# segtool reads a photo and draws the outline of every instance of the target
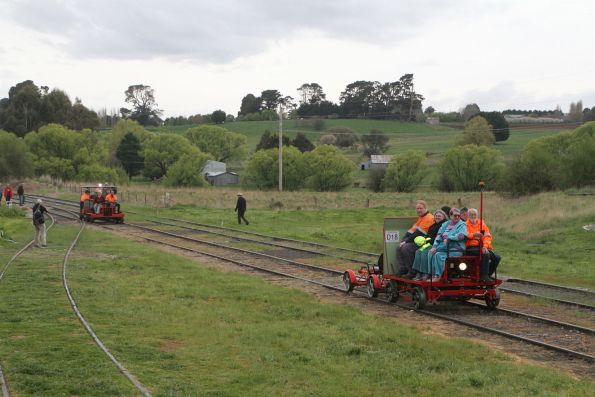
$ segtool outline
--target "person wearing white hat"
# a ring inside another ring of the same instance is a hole
[[[48,213],[47,209],[42,205],[42,200],[38,198],[36,204],[33,206],[32,211],[33,224],[34,224],[36,230],[35,241],[35,245],[40,248],[47,248],[46,241],[46,231],[45,224],[44,213]]]
[[[244,216],[247,206],[246,199],[244,198],[242,193],[241,192],[237,194],[237,199],[236,206],[234,211],[237,212],[238,220],[238,224],[241,224],[241,220],[243,219],[247,226],[249,223],[245,217]]]

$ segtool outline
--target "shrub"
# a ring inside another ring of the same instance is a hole
[[[490,186],[497,186],[501,178],[504,171],[504,164],[500,158],[499,151],[483,146],[468,145],[453,148],[446,152],[444,157],[439,164],[439,174],[437,183],[437,187],[443,191],[472,191],[479,190],[479,182],[484,181]]]
[[[353,146],[359,139],[355,132],[351,129],[347,127],[342,127],[334,127],[330,128],[327,132],[334,135],[336,139],[335,147],[336,146],[344,148]]]
[[[328,145],[321,145],[312,151],[304,153],[307,166],[308,185],[318,191],[336,191],[344,189],[352,183],[352,172],[355,168],[355,164],[343,155],[336,147]]]
[[[279,171],[278,152],[277,148],[257,151],[250,160],[247,167],[248,174],[258,188],[270,189],[278,186]],[[283,146],[283,190],[296,190],[304,186],[306,171],[305,163],[302,153],[294,147],[290,146]]]
[[[96,163],[86,164],[80,166],[78,171],[76,175],[76,180],[90,182],[99,181],[111,183],[119,182],[121,181],[121,177],[115,169],[109,168]]]
[[[480,116],[476,116],[466,122],[462,137],[458,139],[457,144],[462,145],[467,145],[471,144],[479,146],[482,145],[489,146],[494,145],[495,139],[487,120]]]
[[[375,192],[380,192],[384,191],[383,179],[385,178],[386,173],[386,169],[382,168],[383,169],[370,169],[368,173],[368,188]]]
[[[383,182],[384,186],[387,190],[391,190],[399,192],[411,192],[422,182],[428,169],[428,165],[425,155],[419,151],[410,150],[405,153],[393,158],[387,168],[386,174]]]
[[[167,172],[164,183],[169,186],[199,187],[208,185],[203,175],[202,172],[207,160],[211,160],[214,158],[209,154],[204,153],[196,148],[192,148],[190,153],[182,155],[177,162],[172,165]]]

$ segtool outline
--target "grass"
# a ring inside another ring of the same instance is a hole
[[[548,368],[521,364],[503,355],[461,339],[447,339],[400,324],[396,320],[368,315],[348,306],[323,304],[305,293],[272,285],[258,278],[220,272],[214,264],[206,266],[104,233],[85,231],[69,269],[69,280],[80,309],[107,346],[155,395],[256,396],[268,395],[335,396],[384,395],[399,390],[400,394],[426,396],[462,394],[471,395],[590,395],[594,384],[586,380],[577,380]],[[49,251],[31,251],[28,257],[19,261],[0,284],[0,312],[6,326],[0,327],[0,358],[12,392],[16,395],[133,395],[135,391],[99,351],[77,322],[69,307],[60,283],[60,260],[67,242],[75,233],[75,228],[58,225],[54,233],[49,234]]]

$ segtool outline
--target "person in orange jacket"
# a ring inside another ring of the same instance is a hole
[[[428,211],[426,202],[422,200],[418,200],[416,203],[416,212],[418,216],[417,220],[407,232],[403,238],[403,240],[397,249],[397,262],[399,265],[398,275],[411,278],[415,275],[412,267],[416,251],[418,247],[414,242],[415,237],[420,236],[426,236],[428,230],[434,223],[434,216]]]
[[[477,209],[471,208],[468,212],[469,216],[466,222],[467,228],[466,253],[469,255],[479,255],[480,243],[481,242],[482,259],[480,271],[480,280],[486,282],[492,281],[490,275],[494,273],[501,259],[501,257],[493,252],[492,237],[488,226],[485,221],[481,222],[479,218]]]
[[[117,214],[119,211],[120,213],[120,204],[116,201],[118,201],[117,195],[115,194],[113,190],[110,190],[108,194],[106,195],[105,200],[111,204],[109,205],[115,206]]]

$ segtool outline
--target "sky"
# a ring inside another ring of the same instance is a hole
[[[474,102],[484,111],[512,109],[554,109],[558,106],[567,113],[571,102],[582,100],[584,107],[595,107],[595,1],[589,0],[364,0],[209,0],[101,0],[0,0],[0,98],[7,97],[9,88],[24,80],[33,80],[36,85],[64,90],[73,101],[76,97],[93,110],[126,108],[124,91],[131,85],[140,84],[151,86],[164,117],[210,113],[218,108],[236,116],[243,98],[248,92],[258,96],[263,90],[274,89],[298,99],[297,88],[305,83],[318,83],[331,101],[338,102],[340,94],[348,84],[358,80],[394,82],[407,73],[414,73],[415,91],[424,96],[423,107],[431,106],[441,112],[456,111]]]

